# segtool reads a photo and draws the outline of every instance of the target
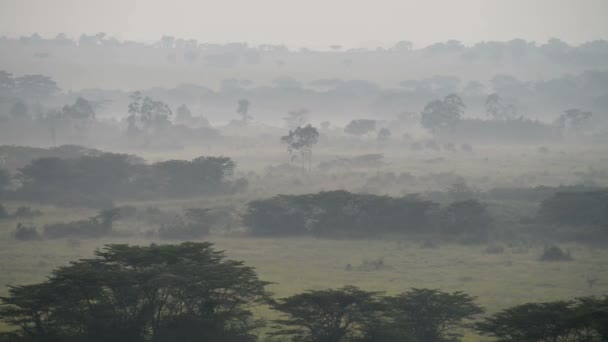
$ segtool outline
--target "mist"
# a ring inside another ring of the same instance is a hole
[[[128,341],[307,342],[604,341],[608,340],[608,47],[605,1],[341,1],[175,1],[24,1],[0,1],[0,341]]]

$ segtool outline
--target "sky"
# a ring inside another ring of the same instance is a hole
[[[503,41],[518,38],[539,42],[556,37],[573,44],[598,39],[608,39],[608,0],[325,0],[79,0],[0,0],[0,35],[13,37],[38,33],[45,37],[53,37],[62,31],[75,38],[84,33],[104,32],[122,40],[157,41],[163,34],[213,43],[244,42],[255,44],[284,44],[290,47],[326,48],[333,44],[351,47],[389,46],[400,40],[409,40],[418,48],[437,42],[455,39],[469,45],[479,41],[498,40]]]

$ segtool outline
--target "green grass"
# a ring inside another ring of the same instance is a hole
[[[608,294],[608,250],[573,244],[562,246],[571,250],[575,260],[571,262],[539,262],[538,258],[544,247],[538,246],[525,249],[507,247],[504,254],[486,254],[484,245],[439,244],[438,248],[429,249],[421,248],[419,240],[394,238],[367,240],[322,240],[311,238],[256,238],[212,235],[207,240],[215,243],[218,249],[225,250],[228,257],[241,260],[256,268],[261,278],[274,283],[268,287],[278,298],[306,290],[338,287],[349,284],[369,290],[379,290],[394,294],[414,287],[435,288],[447,291],[461,290],[478,297],[479,303],[491,313],[507,307],[527,302],[547,301],[594,294]],[[95,250],[108,243],[148,244],[154,242],[169,242],[152,239],[120,237],[94,240],[81,240],[78,245],[61,239],[26,242],[17,242],[9,236],[16,223],[12,220],[0,221],[0,284],[11,285],[42,282],[52,269],[83,257],[90,257]],[[33,223],[70,220],[90,216],[94,211],[43,207],[45,215],[34,219]],[[371,259],[384,257],[387,268],[375,271],[357,271],[356,267],[365,259]],[[586,280],[587,275],[600,278],[593,289],[589,289]],[[270,318],[276,314],[265,308],[259,308],[257,314]],[[466,339],[479,342],[479,338],[471,335]],[[344,270],[347,264],[353,265],[354,271]],[[6,294],[6,288],[2,288],[0,294]]]

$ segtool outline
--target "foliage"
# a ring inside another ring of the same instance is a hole
[[[344,132],[356,136],[362,136],[369,133],[375,131],[376,127],[376,121],[368,119],[361,119],[357,120],[353,120],[348,124],[344,127]]]
[[[475,303],[476,298],[459,291],[450,293],[432,289],[414,289],[396,296],[387,298],[388,316],[391,317],[393,329],[400,331],[402,335],[409,336],[414,342],[440,342],[460,336],[458,329],[463,328],[465,320],[470,320],[479,314],[483,313],[483,309]]]
[[[324,342],[334,342],[349,341],[365,335],[366,330],[378,322],[383,306],[380,299],[380,293],[365,291],[353,286],[346,286],[340,289],[312,290],[277,300],[273,305],[274,309],[283,313],[284,318],[273,321],[278,325],[272,335],[286,335],[293,336],[296,341]]]
[[[211,227],[217,219],[212,210],[207,208],[190,208],[185,211],[185,218],[181,216],[175,217],[173,221],[167,224],[162,225],[158,232],[160,237],[164,239],[189,239],[200,238],[207,235]]]
[[[517,118],[517,109],[514,104],[504,103],[501,97],[498,94],[494,93],[487,96],[485,103],[486,115],[495,120],[511,120]]]
[[[146,135],[147,140],[149,135],[170,125],[169,117],[173,114],[170,108],[166,103],[156,100],[149,97],[145,97],[138,91],[131,94],[131,102],[128,106],[128,114],[127,121],[128,127],[126,132],[130,135],[135,135],[142,132]]]
[[[40,236],[36,228],[37,227],[23,225],[22,223],[18,223],[16,228],[14,234],[15,239],[22,241],[36,240],[40,239]]]
[[[106,236],[112,232],[113,222],[118,218],[119,210],[115,208],[100,211],[98,215],[85,220],[81,220],[64,223],[46,224],[43,229],[43,235],[48,238],[82,237],[89,237],[87,238]]]
[[[565,224],[579,226],[589,225],[591,226],[608,227],[608,190],[600,190],[598,191],[578,191],[558,192],[549,198],[542,201],[540,209],[538,213],[538,218],[542,221],[550,223],[563,225]]]
[[[56,269],[44,283],[10,287],[8,296],[1,298],[0,311],[0,320],[16,329],[13,341],[190,341],[247,342],[255,339],[252,333],[261,323],[253,319],[251,308],[267,301],[268,294],[263,288],[269,283],[259,280],[253,269],[238,261],[226,260],[222,253],[214,250],[211,243],[195,243],[190,242],[177,245],[152,245],[145,247],[122,245],[108,245],[92,259],[82,259],[67,266]]]
[[[449,234],[456,234],[467,233],[476,235],[479,239],[484,239],[487,233],[489,227],[492,221],[484,205],[476,200],[463,200],[465,201],[454,202],[448,205],[443,211],[443,231]]]
[[[250,101],[246,99],[241,99],[238,101],[237,112],[242,118],[242,122],[245,123],[254,118],[249,114]]]
[[[378,131],[376,140],[380,142],[385,142],[389,140],[390,140],[391,134],[390,130],[387,128],[382,128]]]
[[[544,248],[543,254],[540,256],[539,260],[542,261],[572,261],[573,259],[569,251],[565,252],[560,248],[556,246],[552,246]]]
[[[455,94],[450,94],[442,100],[435,100],[428,103],[425,107],[421,114],[421,125],[435,134],[441,133],[453,127],[461,118],[464,112],[465,106],[461,98]]]
[[[233,184],[226,180],[234,171],[237,163],[226,157],[199,157],[191,161],[175,160],[160,162],[151,165],[134,163],[129,155],[106,153],[96,156],[84,156],[73,159],[64,159],[53,157],[36,159],[19,170],[18,176],[23,185],[14,193],[17,198],[62,204],[81,205],[91,205],[108,203],[110,198],[143,198],[160,194],[172,196],[183,196],[201,194],[211,194],[238,191],[242,182]]]
[[[388,232],[408,232],[423,231],[431,226],[430,214],[437,204],[415,197],[409,196],[398,198],[361,194],[355,194],[345,191],[330,191],[304,195],[281,195],[265,200],[257,200],[249,202],[247,210],[243,217],[243,222],[251,229],[251,233],[255,235],[313,235],[318,237],[325,236],[349,236],[354,237],[375,235]]]
[[[318,142],[319,134],[318,130],[309,124],[304,127],[297,126],[294,131],[290,130],[288,135],[281,137],[281,142],[287,145],[288,152],[292,155],[292,159],[295,158],[295,152],[297,152],[301,155],[303,162],[306,161],[309,163],[309,169],[312,158],[312,146]]]
[[[494,315],[475,325],[476,329],[483,334],[495,337],[500,341],[509,342],[551,342],[555,341],[574,342],[594,342],[606,341],[608,336],[608,298],[585,297],[570,301],[558,301],[542,303],[529,303],[506,309]]]

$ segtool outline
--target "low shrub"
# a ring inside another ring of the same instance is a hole
[[[543,253],[540,257],[539,261],[572,261],[573,257],[571,255],[570,250],[565,252],[560,248],[556,246],[551,246],[549,247],[545,247]]]
[[[40,239],[40,236],[36,228],[37,227],[23,225],[22,223],[18,223],[15,231],[13,235],[14,235],[15,239],[22,241],[27,241],[36,240]]]

